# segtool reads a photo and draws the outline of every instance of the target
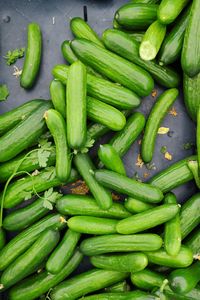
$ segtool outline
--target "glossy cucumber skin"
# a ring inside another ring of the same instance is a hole
[[[152,271],[151,270],[146,268],[147,269],[142,270],[138,272],[134,273],[131,274],[131,281],[133,284],[135,286],[143,290],[148,290],[152,291],[153,288],[157,287],[161,287],[163,282],[165,278],[163,275]]]
[[[105,218],[101,218],[89,216],[75,216],[68,219],[67,223],[69,228],[74,231],[77,232],[81,233],[86,234],[103,235],[116,233],[116,226],[118,222],[117,220]]]
[[[8,242],[0,252],[0,270],[3,270],[9,266],[14,260],[31,246],[44,230],[51,228],[54,229],[59,229],[65,226],[65,219],[59,214],[50,214],[36,223],[31,226],[20,233],[15,237]]]
[[[53,103],[54,108],[63,116],[64,119],[66,117],[65,113],[66,107],[66,92],[65,85],[60,81],[55,79],[51,81],[50,86],[50,91],[51,99]]]
[[[68,145],[67,138],[67,134],[65,121],[61,114],[57,111],[55,109],[51,109],[47,111],[46,111],[44,116],[47,126],[51,133],[53,137],[55,143],[56,149],[56,174],[58,178],[61,182],[66,182],[68,179],[70,174],[71,168],[71,162]]]
[[[168,221],[174,217],[178,212],[179,208],[177,204],[165,204],[158,206],[151,209],[134,215],[128,218],[119,221],[116,227],[118,233],[125,234],[131,234],[144,231],[151,228],[164,223]]]
[[[155,143],[157,135],[157,132],[161,123],[163,120],[169,109],[176,99],[179,93],[177,89],[173,88],[173,89],[166,90],[165,92],[160,95],[153,107],[147,120],[143,138],[142,140],[142,144],[141,153],[143,161],[146,163],[150,162],[152,160],[154,151]]]
[[[131,213],[136,214],[134,213],[139,213],[150,209],[154,207],[155,206],[149,203],[146,203],[140,200],[129,197],[126,199],[125,200],[124,205],[127,210]]]
[[[107,48],[128,60],[143,68],[150,73],[155,80],[160,84],[168,88],[173,88],[178,86],[180,82],[180,78],[178,74],[171,68],[166,67],[162,67],[154,61],[146,61],[140,58],[139,52],[139,48],[140,44],[136,39],[129,34],[118,30],[111,29],[107,29],[103,34],[103,40]]]
[[[178,255],[179,252],[181,247],[181,232],[180,221],[179,212],[177,212],[177,214],[172,219],[165,223],[164,242],[164,247],[166,251],[169,255],[174,256]],[[164,203],[169,204],[177,204],[176,196],[172,193],[167,193],[169,194],[166,194],[164,199]]]
[[[93,269],[88,271],[71,278],[63,282],[53,289],[51,296],[52,300],[58,300],[77,299],[87,294],[109,286],[111,284],[115,283],[128,277],[128,273],[120,273],[122,272],[103,270]],[[79,289],[77,289],[77,284],[79,285]]]
[[[136,3],[153,4],[155,4],[159,3],[159,0],[131,0],[131,2]]]
[[[174,1],[168,0],[162,0],[159,6],[157,14],[158,18],[158,20],[162,23],[167,25],[168,24],[172,23],[178,16],[186,5],[188,4],[189,0],[172,0]]]
[[[58,199],[56,205],[56,209],[61,213],[65,215],[78,215],[100,217],[106,218],[121,219],[131,216],[131,213],[130,213],[126,210],[122,204],[114,202],[112,206],[107,210],[104,210],[98,206],[94,198],[90,197],[91,196],[83,195],[70,194],[62,197],[63,198]]]
[[[127,284],[126,280],[119,282],[108,287],[103,290],[108,293],[108,292],[111,293],[127,292],[130,291],[130,287],[128,283]]]
[[[27,176],[23,178],[25,179],[19,179],[9,185],[6,194],[4,203],[4,207],[7,208],[12,208],[24,201],[25,196],[28,191],[33,192],[33,185],[37,193],[42,192],[52,187],[55,187],[60,185],[63,183],[56,177],[55,173],[55,169],[54,167],[50,167],[47,169],[45,169],[41,171],[38,175],[32,176]],[[72,169],[70,175],[70,181],[74,181],[78,178],[77,173],[74,169]],[[2,200],[2,194],[1,192],[0,197]]]
[[[145,123],[145,119],[144,115],[138,112],[135,112],[128,118],[126,124],[123,129],[123,130],[115,134],[109,143],[110,144],[112,145],[119,155],[121,157],[126,153],[132,144],[143,130]]]
[[[197,287],[193,289],[189,292],[185,294],[176,293],[174,292],[169,288],[165,289],[164,294],[165,296],[166,294],[167,299],[174,300],[198,300],[200,297],[200,290],[198,285]]]
[[[80,234],[72,231],[68,229],[61,241],[52,253],[48,259],[46,265],[46,270],[51,273],[54,274],[61,272],[64,267],[70,260],[74,253],[77,244],[80,238]]]
[[[193,77],[197,75],[200,71],[200,59],[199,55],[200,47],[199,35],[200,25],[200,2],[197,0],[193,0],[190,14],[187,28],[186,29],[184,39],[182,52],[181,59],[181,63],[183,71],[190,77]],[[187,0],[184,1],[188,2]]]
[[[104,169],[101,170],[97,170],[95,173],[95,177],[98,182],[104,186],[112,189],[120,193],[122,193],[128,195],[132,197],[135,197],[145,202],[152,203],[157,203],[163,200],[163,195],[161,191],[157,188],[156,188],[149,184],[141,183],[135,180],[122,175],[115,172]]]
[[[52,274],[46,271],[43,271],[43,272],[39,274],[33,275],[24,280],[20,283],[12,288],[11,289],[9,293],[9,298],[12,300],[28,300],[26,299],[32,300],[36,299],[40,296],[48,292],[50,288],[52,288],[61,282],[71,274],[78,266],[82,260],[83,256],[77,249],[76,251],[70,260],[63,268],[58,274]]]
[[[72,41],[71,46],[77,56],[85,63],[89,65],[99,72],[115,82],[117,82],[135,92],[140,96],[144,96],[148,95],[152,91],[154,84],[152,77],[143,69],[131,63],[117,55],[107,50],[100,47],[89,41],[82,39],[77,39]]]
[[[22,74],[20,80],[20,85],[25,88],[28,89],[32,87],[36,79],[40,66],[42,47],[42,38],[41,34],[40,27],[38,24],[34,23],[30,23],[28,26],[28,37],[26,53],[23,67]]]
[[[185,74],[183,76],[183,87],[184,97],[184,101],[187,111],[189,115],[192,119],[193,121],[197,122],[197,114],[200,103],[200,92],[199,94],[200,88],[200,73],[198,74],[192,78],[191,78]]]
[[[109,209],[112,205],[112,200],[111,193],[107,190],[101,185],[99,183],[91,172],[92,170],[94,173],[95,168],[88,154],[84,154],[78,153],[74,158],[74,162],[76,167],[78,171],[85,181],[95,199],[100,207],[100,208],[105,209]]]
[[[187,267],[191,265],[193,260],[193,256],[192,252],[189,248],[185,246],[181,246],[180,253],[179,251],[178,255],[173,257],[169,255],[162,249],[152,252],[145,252],[145,253],[147,256],[150,263],[166,266],[174,268],[183,268]]]
[[[194,155],[186,158],[175,163],[170,166],[154,176],[150,179],[149,183],[159,188],[165,193],[170,191],[176,187],[177,187],[193,179],[193,175],[189,168],[187,164],[189,160],[196,160],[197,156]]]
[[[188,200],[183,204],[180,212],[180,216],[181,234],[183,240],[200,222],[200,193],[198,193],[194,195]]]
[[[152,249],[152,251],[159,249],[162,245],[162,239],[158,235],[154,234],[143,234],[127,235],[111,234],[113,235],[108,235],[90,238],[83,240],[80,246],[80,249],[84,255],[91,256],[107,253],[118,252],[122,252],[143,251],[151,251],[145,249]]]
[[[147,257],[142,253],[130,253],[126,254],[108,255],[103,255],[93,256],[89,259],[94,267],[102,269],[118,271],[119,270],[122,272],[137,272],[142,270],[147,266],[148,262]]]
[[[0,229],[0,250],[5,246],[6,242],[6,235],[4,230],[1,226]]]
[[[155,300],[155,298],[153,295],[147,294],[145,292],[137,290],[133,290],[135,291],[125,292],[126,293],[118,292],[117,295],[117,300]],[[110,292],[112,293],[105,293],[88,296],[87,296],[82,299],[89,300],[116,300],[116,293]]]
[[[45,132],[46,128],[45,121],[44,123],[43,116],[44,112],[51,107],[51,101],[43,101],[41,105],[28,117],[20,122],[16,126],[6,133],[0,138],[1,147],[0,152],[0,162],[7,161],[15,157],[15,156],[29,147],[35,142],[36,142],[41,135]]]
[[[196,229],[198,230],[196,230],[190,234],[185,243],[185,245],[189,247],[193,252],[194,255],[198,255],[200,252],[200,232],[198,228]]]
[[[79,61],[75,61],[69,68],[67,83],[67,95],[66,108],[67,130],[67,139],[69,146],[73,149],[79,149],[85,145],[86,139],[87,126],[86,121],[87,116],[86,115],[86,109],[87,105],[86,94],[86,67]]]
[[[34,272],[36,268],[40,266],[40,265],[49,254],[55,247],[58,242],[60,236],[58,231],[52,230],[48,230],[43,232],[40,236],[30,248],[20,256],[18,256],[16,260],[8,266],[8,267],[3,273],[0,280],[4,287],[5,288],[12,286],[29,275]]]
[[[197,179],[195,179],[195,181],[198,186],[199,169],[200,165],[200,108],[198,108],[197,115],[197,122],[196,137],[197,154]],[[195,178],[195,174],[193,171],[194,178]]]

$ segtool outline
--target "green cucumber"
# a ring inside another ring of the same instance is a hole
[[[108,293],[108,292],[111,293],[127,292],[130,291],[130,287],[126,280],[122,281],[118,283],[117,283],[105,288],[104,291]]]
[[[162,246],[162,240],[159,235],[153,234],[141,234],[129,235],[111,234],[113,235],[108,235],[88,238],[83,241],[80,246],[80,249],[84,255],[91,256],[107,253],[117,252],[121,252],[144,251],[154,251],[158,249]]]
[[[66,93],[64,84],[60,81],[55,79],[51,81],[50,86],[50,91],[51,99],[53,103],[54,108],[61,114],[64,119],[66,116],[65,112],[66,102]]]
[[[199,55],[200,47],[199,35],[200,25],[200,2],[197,0],[193,0],[191,10],[189,18],[188,25],[185,32],[183,46],[182,50],[181,63],[183,71],[190,77],[193,77],[197,75],[200,71],[200,59]],[[188,0],[185,0],[181,2],[188,2]]]
[[[200,296],[200,289],[198,285],[197,287],[193,289],[189,292],[185,294],[181,294],[173,292],[168,286],[166,289],[165,288],[161,295],[161,297],[163,297],[163,293],[164,293],[165,297],[166,295],[166,300],[199,300]],[[160,296],[160,291],[156,292],[155,294],[158,296]],[[164,300],[165,298],[160,298]]]
[[[76,232],[82,233],[84,234],[103,235],[116,233],[116,226],[118,222],[117,220],[112,219],[95,217],[91,216],[75,216],[68,219],[67,224],[70,229]]]
[[[107,190],[97,181],[92,173],[94,172],[95,168],[88,154],[84,154],[78,153],[74,158],[74,163],[78,171],[85,181],[95,199],[100,207],[100,208],[105,209],[109,209],[112,205],[112,200],[111,193]]]
[[[186,5],[188,4],[189,0],[162,0],[158,8],[157,14],[158,18],[158,19],[161,23],[166,24],[166,25],[171,23],[174,22]]]
[[[192,180],[193,179],[193,175],[189,168],[188,167],[188,161],[192,160],[196,160],[198,158],[195,156],[190,156],[173,164],[159,173],[154,176],[150,179],[149,183],[159,188],[165,193],[183,184]]]
[[[57,111],[54,109],[49,109],[51,110],[46,111],[44,115],[45,120],[48,128],[53,137],[55,143],[56,149],[56,174],[58,178],[61,182],[66,182],[68,179],[70,174],[71,166],[71,162],[68,145],[67,140],[67,134],[65,121],[61,114]]]
[[[180,57],[184,38],[184,34],[187,26],[188,25],[190,10],[191,7],[188,7],[185,11],[180,17],[176,23],[172,28],[169,33],[165,38],[158,55],[159,63],[161,65],[167,65],[173,63]]]
[[[135,214],[140,213],[144,211],[148,210],[154,207],[155,206],[149,203],[146,203],[140,200],[129,197],[126,199],[125,200],[124,205],[127,210],[131,213]]]
[[[118,30],[109,29],[103,32],[103,40],[107,48],[128,60],[143,68],[150,73],[155,80],[160,84],[166,87],[170,88],[177,87],[180,82],[180,76],[172,68],[166,67],[161,67],[157,62],[153,61],[145,61],[141,59],[139,53],[139,48],[140,44],[135,38],[133,34],[133,36],[127,33]]]
[[[4,229],[1,227],[0,228],[0,250],[5,246],[6,242],[6,237]]]
[[[104,210],[99,207],[96,202],[92,197],[86,195],[68,194],[57,200],[56,205],[56,209],[61,213],[65,215],[79,215],[90,216],[107,218],[120,219],[126,218],[130,216],[131,214],[126,210],[122,204],[114,202],[112,206],[107,210]]]
[[[17,257],[17,259],[12,263],[11,263],[1,276],[1,287],[5,289],[15,284],[29,275],[35,271],[49,254],[55,247],[58,242],[60,236],[58,231],[52,230],[48,230],[43,232],[40,236],[28,250],[21,255]]]
[[[146,255],[142,253],[130,253],[126,254],[105,255],[91,256],[90,261],[94,267],[102,269],[117,271],[120,270],[120,272],[137,272],[142,270],[147,266],[148,262]]]
[[[116,82],[126,87],[135,92],[140,96],[145,96],[149,95],[153,88],[154,84],[152,77],[143,69],[131,63],[117,55],[107,50],[100,47],[89,41],[82,39],[76,39],[71,42],[71,46],[76,55],[85,63],[89,65],[103,75]]]
[[[30,227],[26,229],[20,233],[8,242],[1,251],[0,254],[0,270],[3,270],[9,266],[14,260],[31,246],[40,235],[42,232],[49,228],[55,229],[59,229],[65,226],[66,221],[65,220],[60,214],[50,214],[41,220]]]
[[[130,109],[139,106],[140,102],[140,98],[132,91],[122,86],[116,84],[105,79],[96,77],[96,76],[89,74],[87,74],[87,93],[92,97],[94,97],[102,101],[122,109]],[[53,68],[52,72],[53,76],[61,81],[65,84],[66,84],[68,76],[68,73],[69,67],[65,65],[57,65]]]
[[[13,128],[2,136],[0,138],[0,142],[1,146],[0,151],[0,162],[7,161],[15,157],[15,156],[29,147],[35,142],[36,142],[41,135],[45,132],[46,128],[45,121],[44,123],[43,116],[44,112],[50,108],[51,108],[51,101],[44,101],[30,116],[23,120],[19,123]]]
[[[73,255],[77,244],[80,238],[80,234],[72,231],[73,230],[68,229],[65,234],[61,241],[56,248],[52,253],[48,259],[46,265],[46,270],[51,273],[53,274],[61,272],[64,267],[69,261]]]
[[[158,130],[160,125],[167,113],[169,109],[175,101],[179,93],[177,89],[174,88],[172,89],[167,90],[160,95],[152,109],[148,118],[145,129],[144,134],[142,141],[141,153],[143,161],[146,163],[150,162],[152,160],[154,152],[156,138]]]
[[[152,291],[155,287],[159,287],[159,289],[162,285],[164,280],[165,280],[165,276],[156,272],[154,272],[148,269],[145,269],[138,272],[134,273],[131,274],[131,281],[134,286],[143,290],[148,290]]]
[[[157,264],[162,266],[166,266],[174,268],[183,268],[187,267],[191,265],[193,261],[193,254],[191,250],[187,247],[185,246],[181,246],[181,248],[177,256],[172,256],[166,253],[165,250],[161,249],[153,252],[145,252],[148,258],[148,260],[150,263]]]
[[[54,167],[50,167],[41,171],[38,175],[32,176],[27,176],[17,180],[12,183],[8,186],[3,204],[4,208],[12,208],[24,201],[28,191],[30,194],[34,194],[34,192],[40,193],[50,188],[58,186],[62,184],[62,182],[56,177],[55,173],[55,169]],[[78,178],[77,173],[73,168],[71,171],[70,177],[70,181],[74,181]],[[3,195],[3,193],[0,194],[0,199],[2,199]]]
[[[179,213],[177,213],[172,219],[165,223],[164,243],[164,247],[166,251],[169,255],[174,256],[178,255],[181,245],[181,233],[180,220]],[[164,199],[164,202],[167,204],[177,204],[176,196],[172,193],[167,193]]]
[[[67,140],[70,147],[76,150],[84,146],[86,140],[87,126],[86,122],[87,120],[86,109],[87,105],[86,94],[86,69],[84,65],[79,61],[75,61],[69,68],[67,83],[67,98],[66,107],[67,129]]]
[[[195,159],[194,161],[188,161],[188,166],[192,173],[194,178],[195,183],[198,189],[200,189],[200,184],[199,169],[198,163]],[[197,145],[199,143],[198,140],[198,136],[197,139],[197,143],[196,141]],[[197,130],[198,132],[198,129]],[[197,151],[198,153],[198,150]]]
[[[144,33],[142,32],[130,32],[132,33],[126,32],[128,35],[130,37],[135,41],[139,43],[141,43],[142,39],[144,35]]]
[[[145,118],[143,114],[139,112],[135,112],[128,118],[126,124],[123,129],[115,134],[109,143],[111,145],[112,145],[119,155],[121,157],[126,153],[132,144],[137,138],[142,131],[144,127],[145,123]]]
[[[126,175],[126,171],[122,161],[119,155],[113,146],[108,144],[103,144],[102,146],[101,144],[98,150],[98,154],[100,161],[104,164],[107,169],[111,170],[123,175]]]
[[[197,152],[197,157],[198,159],[197,164],[198,162],[197,171],[197,179],[196,181],[198,184],[199,178],[198,174],[199,175],[200,159],[200,105],[197,111],[197,127],[196,136]],[[195,176],[194,177],[195,179]]]
[[[189,247],[193,252],[194,255],[199,255],[200,253],[200,232],[198,227],[195,231],[190,234],[185,243],[185,245]]]
[[[129,3],[120,7],[117,11],[115,15],[115,19],[119,24],[125,28],[130,30],[147,29],[149,25],[155,21],[157,17],[157,13],[158,5],[154,4],[152,4],[146,3],[148,4],[140,3]]]
[[[82,260],[83,256],[78,250],[74,253],[74,254],[70,260],[62,269],[58,274],[52,274],[46,271],[44,271],[38,274],[35,274],[19,283],[10,290],[9,295],[9,299],[12,300],[28,300],[26,299],[32,300],[36,299],[42,295],[46,293],[52,288],[57,285],[70,275],[79,265]]]
[[[160,0],[131,0],[131,2],[136,3],[153,4],[155,4],[159,3]]]
[[[131,234],[144,231],[151,228],[156,227],[156,226],[164,223],[170,220],[176,216],[179,210],[179,206],[176,204],[163,204],[163,205],[155,207],[146,211],[136,214],[123,220],[118,221],[118,223],[116,227],[117,232],[121,234]]]
[[[95,173],[95,177],[98,182],[104,186],[108,188],[110,188],[120,193],[122,193],[128,195],[132,197],[135,197],[145,202],[153,203],[157,203],[163,200],[163,195],[161,191],[157,188],[152,186],[152,185],[146,183],[142,183],[130,178],[112,171],[111,171],[103,169],[101,170],[97,170]]]
[[[158,298],[154,296],[146,293],[142,291],[136,290],[134,291],[132,291],[123,293],[121,292],[117,293],[117,300],[155,300]],[[93,295],[88,296],[81,298],[84,300],[116,300],[116,293],[110,292],[112,293],[105,293]]]
[[[199,223],[200,225],[200,193],[198,193],[194,195],[182,205],[181,211],[180,214],[181,234],[183,240],[195,227],[197,227]]]
[[[42,39],[40,27],[37,23],[29,23],[27,31],[28,29],[27,45],[25,58],[21,76],[20,81],[20,85],[24,88],[28,89],[32,87],[35,81],[39,71],[41,58],[42,46]]]

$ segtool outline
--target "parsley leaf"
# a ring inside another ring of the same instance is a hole
[[[7,85],[5,84],[1,85],[0,86],[0,101],[2,101],[6,100],[9,95],[9,91]]]
[[[46,209],[52,210],[53,208],[54,203],[55,205],[56,200],[60,198],[62,195],[60,193],[56,192],[53,191],[53,188],[51,188],[46,191],[45,192],[43,198],[44,199],[43,202],[43,207],[48,208]]]
[[[23,48],[17,49],[19,48],[15,49],[11,51],[9,50],[3,58],[7,61],[7,65],[10,65],[16,62],[18,58],[22,58],[23,57],[25,52],[25,48]]]
[[[33,195],[32,196],[33,191],[24,191],[24,199],[25,201],[31,199]]]
[[[50,151],[42,150],[44,149],[39,149],[38,152],[38,158],[39,166],[42,167],[47,167],[47,163],[50,155]]]
[[[42,178],[46,179],[47,180],[51,180],[55,178],[56,176],[56,172],[55,167],[50,167],[46,168],[44,173],[42,174]]]
[[[89,147],[90,148],[94,145],[95,141],[95,140],[90,137],[90,135],[87,135],[87,139],[85,144],[83,148],[81,148],[80,152],[82,153],[86,153],[89,151]]]
[[[52,142],[49,142],[47,138],[40,138],[38,142],[39,142],[39,146],[38,144],[39,147],[44,149],[45,148],[49,148],[51,146]]]

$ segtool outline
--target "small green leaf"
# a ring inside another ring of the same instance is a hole
[[[42,178],[46,179],[47,180],[51,180],[55,178],[56,176],[56,172],[55,167],[49,167],[45,169],[46,171],[42,174]]]
[[[43,199],[44,199],[43,204],[44,207],[49,209],[51,210],[53,209],[53,205],[56,201],[56,200],[62,196],[60,193],[56,192],[53,191],[53,188],[48,189],[47,191],[45,191]]]
[[[24,199],[25,201],[31,199],[33,195],[32,196],[33,191],[24,191]]]
[[[82,153],[86,153],[89,151],[89,147],[90,148],[94,145],[95,141],[96,140],[92,139],[89,135],[87,135],[87,139],[85,144],[83,148],[81,148],[80,152]]]
[[[160,150],[161,153],[164,154],[167,152],[167,147],[166,146],[162,146]]]
[[[44,150],[42,148],[38,150],[38,158],[39,166],[42,167],[47,167],[47,163],[50,155],[50,151]]]
[[[15,49],[11,51],[9,50],[3,58],[7,61],[7,65],[10,65],[16,62],[17,60],[18,59],[23,57],[25,52],[25,48],[23,48],[17,49],[19,48]]]
[[[40,138],[38,142],[39,142],[39,147],[43,149],[46,149],[50,147],[52,143],[53,142],[48,141],[48,139],[46,138]]]
[[[53,206],[51,202],[46,199],[44,199],[43,203],[43,207],[49,209],[49,210],[53,210]]]
[[[1,85],[0,86],[0,101],[5,101],[9,95],[9,91],[7,85],[5,84]]]

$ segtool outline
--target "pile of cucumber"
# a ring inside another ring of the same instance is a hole
[[[71,41],[64,41],[61,46],[62,53],[69,65],[55,65],[52,71],[54,78],[50,84],[51,100],[34,99],[0,116],[0,180],[1,184],[0,239],[0,293],[8,295],[9,300],[30,300],[35,299],[68,300],[78,299],[99,300],[200,300],[200,230],[200,193],[195,194],[181,206],[172,190],[194,179],[200,189],[199,169],[200,157],[200,0],[133,0],[118,9],[114,16],[113,29],[104,30],[102,40],[85,21],[78,17],[71,19],[70,26],[75,38]],[[182,67],[185,105],[191,118],[197,122],[197,154],[176,162],[144,183],[128,177],[122,157],[142,132],[141,157],[144,163],[150,163],[153,157],[157,133],[162,121],[177,98],[182,79],[179,72],[169,65],[175,62]],[[28,89],[35,83],[40,66],[42,47],[42,38],[40,25],[33,23],[28,25],[28,39],[25,60],[20,82],[22,87]],[[141,98],[150,94],[154,87],[154,81],[167,88],[155,102],[146,121],[142,113],[133,110],[140,106]],[[70,183],[74,184],[79,178],[83,179],[89,190],[89,194],[70,193],[63,195],[59,188]],[[91,156],[89,150],[98,139],[113,130],[113,137],[108,143],[98,146],[95,158]],[[114,202],[111,191],[125,195],[126,200]],[[86,271],[81,270],[81,263],[86,256],[90,263],[90,269]],[[8,241],[9,232],[14,237]],[[78,275],[71,274],[78,268]]]

